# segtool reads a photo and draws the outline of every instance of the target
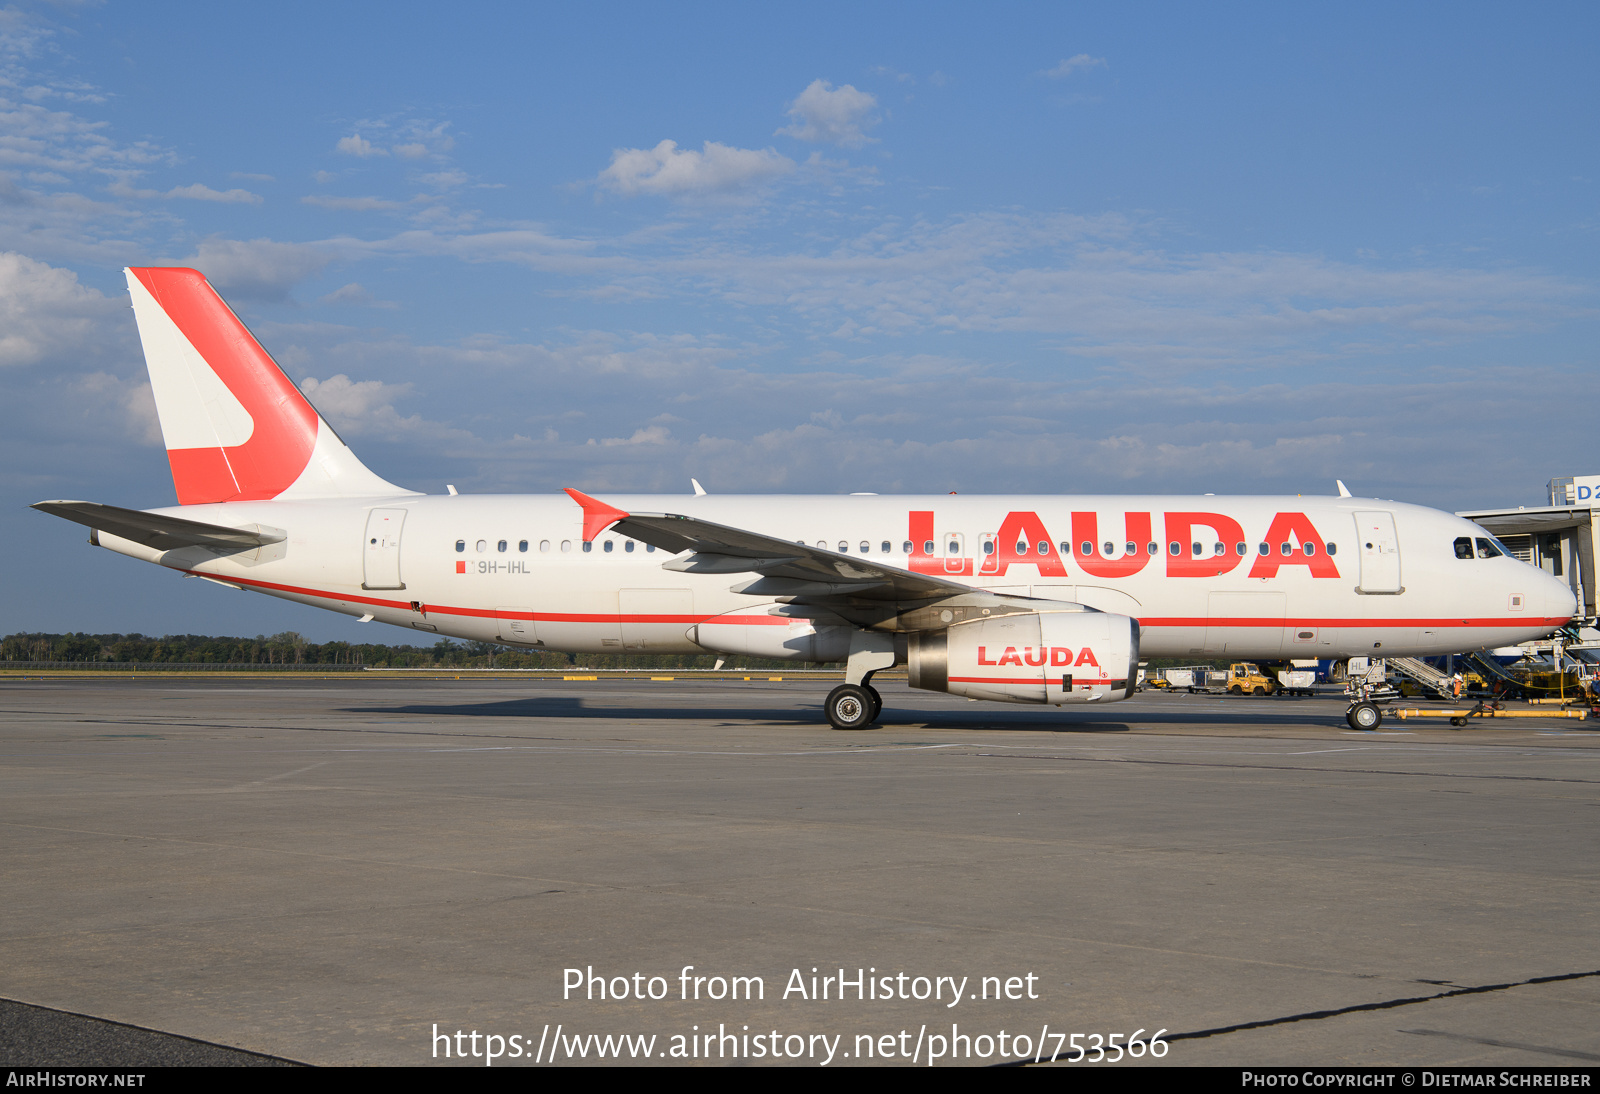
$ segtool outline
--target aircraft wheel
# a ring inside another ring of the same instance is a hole
[[[869,724],[878,722],[882,711],[883,703],[880,693],[874,687],[869,684],[864,684],[863,687],[870,695],[872,702],[872,708],[869,720]]]
[[[869,689],[857,685],[845,684],[831,691],[825,703],[825,709],[829,722],[838,730],[856,730],[866,728],[873,719],[874,705],[872,695]]]
[[[1364,701],[1354,704],[1347,712],[1347,722],[1353,729],[1366,731],[1375,730],[1382,724],[1382,713],[1378,705]]]

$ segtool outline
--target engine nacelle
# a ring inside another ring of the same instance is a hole
[[[1139,623],[1130,617],[1092,611],[1071,610],[1011,614],[957,624],[943,630],[912,634],[908,646],[909,686],[992,701],[1050,704],[1124,700],[1133,694],[1138,680]]]
[[[843,661],[849,658],[853,626],[817,625],[810,618],[776,613],[784,610],[772,604],[739,610],[706,620],[690,628],[685,634],[691,642],[713,652],[783,660],[820,662]]]

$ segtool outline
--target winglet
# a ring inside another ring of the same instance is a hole
[[[1340,497],[1352,497],[1351,493],[1341,480],[1336,479],[1336,485],[1338,489]]]
[[[584,517],[583,540],[591,541],[606,528],[620,520],[625,519],[629,514],[571,488],[566,488],[565,492],[583,509]]]

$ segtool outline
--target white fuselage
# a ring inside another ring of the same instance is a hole
[[[1486,537],[1482,528],[1449,514],[1412,505],[1358,498],[1094,496],[607,496],[604,501],[633,513],[679,513],[1015,595],[1080,603],[1140,620],[1142,657],[1209,655],[1257,659],[1440,654],[1510,644],[1545,635],[1572,617],[1575,600],[1566,585],[1509,556],[1457,558],[1455,541]],[[698,622],[735,612],[758,617],[773,601],[730,591],[753,575],[691,575],[661,568],[672,556],[607,530],[584,550],[582,510],[565,495],[404,496],[392,498],[241,502],[177,507],[157,512],[233,527],[255,524],[288,532],[287,541],[247,553],[220,556],[203,547],[159,552],[102,533],[101,544],[129,555],[255,591],[438,635],[573,652],[704,652],[686,633]]]

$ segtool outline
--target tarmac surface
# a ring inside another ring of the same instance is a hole
[[[1600,734],[1587,722],[1528,721],[1466,728],[1389,721],[1375,734],[1348,730],[1342,699],[1234,698],[1149,693],[1107,708],[1059,710],[969,702],[885,682],[882,728],[839,734],[819,721],[828,681],[116,678],[0,679],[0,1065],[176,1063],[455,1064],[508,1066],[650,1059],[659,1064],[888,1063],[991,1064],[1076,1051],[1165,1029],[1162,1064],[1593,1066],[1600,1058]]]

